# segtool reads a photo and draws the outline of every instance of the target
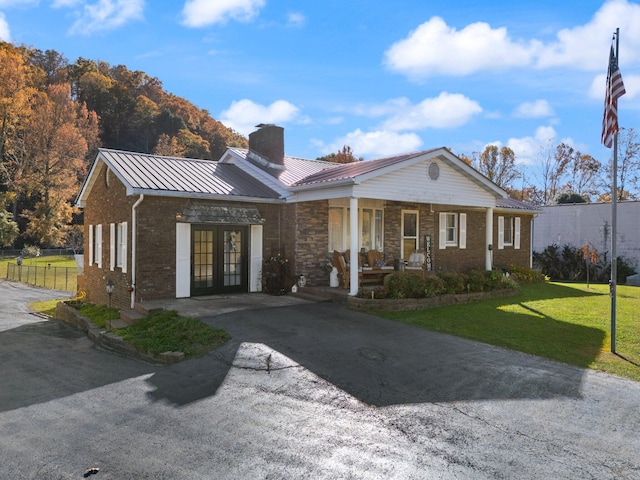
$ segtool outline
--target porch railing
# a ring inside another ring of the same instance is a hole
[[[77,291],[77,267],[46,266],[24,265],[8,262],[6,270],[6,279],[20,282],[44,288],[72,292]]]

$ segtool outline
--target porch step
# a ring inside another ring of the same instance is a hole
[[[131,324],[129,324],[124,320],[120,318],[117,319],[107,320],[105,324],[106,328],[109,330],[119,329],[128,327]]]
[[[151,315],[149,314],[157,313],[163,310],[163,308],[149,308],[140,303],[135,303],[134,306],[134,311],[135,311],[141,314],[145,317]]]
[[[128,325],[132,325],[138,321],[146,317],[146,315],[136,310],[120,310],[120,319]]]
[[[325,302],[346,303],[347,299],[347,295],[345,290],[335,288],[327,289],[315,287],[300,287],[296,293],[289,292],[288,295],[320,303]]]

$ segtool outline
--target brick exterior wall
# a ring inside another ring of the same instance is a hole
[[[109,223],[128,222],[128,245],[131,246],[131,208],[138,197],[127,197],[124,185],[119,181],[113,173],[109,174],[109,185],[107,186],[106,167],[102,164],[84,210],[84,241],[85,261],[84,272],[79,283],[87,295],[87,302],[105,305],[109,303],[109,297],[106,292],[106,282],[111,279],[115,285],[111,300],[111,305],[118,308],[128,308],[130,303],[130,293],[128,289],[131,283],[131,265],[128,258],[127,273],[123,273],[120,267],[110,272],[109,257]],[[102,224],[102,268],[98,268],[97,263],[89,265],[89,225],[94,225]]]
[[[494,213],[493,226],[494,224],[493,238],[496,239],[493,248],[493,265],[498,267],[513,264],[524,267],[530,267],[531,231],[532,215],[515,214],[502,212],[503,213]],[[498,249],[497,241],[498,235],[498,216],[511,217],[520,217],[520,249],[516,249],[512,246],[506,246],[502,249]]]
[[[85,209],[85,269],[79,283],[87,294],[87,301],[98,304],[110,303],[105,287],[108,280],[114,281],[115,287],[111,300],[112,306],[125,309],[130,307],[132,228],[131,208],[139,196],[126,196],[125,188],[115,175],[110,174],[108,187],[106,180],[106,169],[103,165],[91,190]],[[384,254],[386,260],[395,260],[401,257],[401,223],[403,210],[417,210],[419,214],[419,248],[424,248],[424,235],[431,235],[433,271],[463,271],[473,268],[485,269],[485,226],[486,214],[484,210],[467,210],[445,206],[387,201],[384,208]],[[328,257],[328,200],[293,204],[244,204],[257,208],[263,219],[263,259],[280,254],[290,260],[291,285],[303,273],[309,286],[329,285]],[[170,197],[146,196],[137,209],[137,261],[135,301],[175,297],[176,285],[176,214],[183,211],[190,200]],[[531,216],[518,214],[521,219],[520,250],[508,246],[501,250],[497,249],[497,217],[504,213],[494,213],[494,234],[493,264],[499,266],[513,263],[524,266],[529,266],[531,230]],[[440,212],[467,213],[467,248],[438,249],[438,219]],[[121,268],[110,271],[110,233],[109,224],[127,222],[127,272],[123,273]],[[102,269],[95,264],[89,265],[89,225],[102,225]]]

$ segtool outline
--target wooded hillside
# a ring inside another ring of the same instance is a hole
[[[105,62],[80,58],[70,64],[63,54],[50,50],[42,51],[0,42],[0,247],[20,248],[25,244],[43,247],[63,247],[69,237],[77,233],[77,227],[72,226],[74,218],[73,202],[99,147],[215,160],[219,158],[227,146],[247,147],[247,140],[211,117],[207,111],[197,107],[187,100],[164,91],[160,80],[141,71],[131,71],[124,65],[112,66]]]

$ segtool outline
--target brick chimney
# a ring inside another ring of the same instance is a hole
[[[260,124],[255,127],[260,129],[249,134],[249,150],[259,154],[273,164],[284,166],[284,128],[271,124]]]

